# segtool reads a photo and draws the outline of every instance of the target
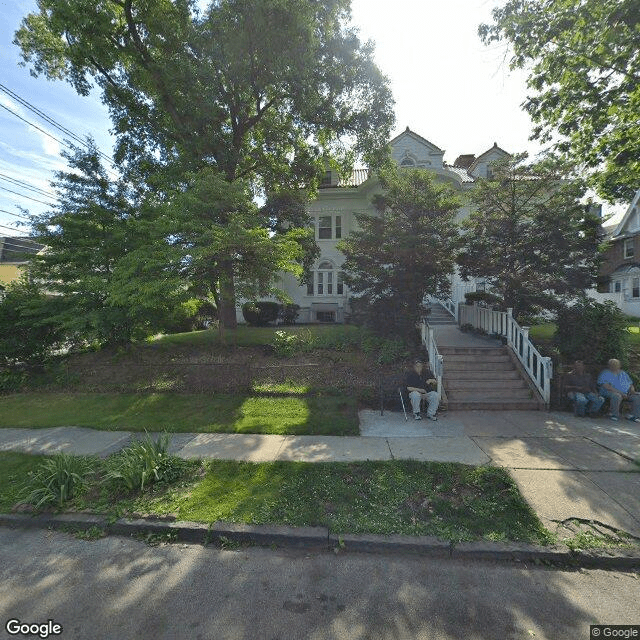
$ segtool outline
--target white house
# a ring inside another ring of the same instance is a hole
[[[349,313],[349,291],[342,278],[341,268],[345,256],[336,248],[337,242],[357,227],[356,214],[378,215],[372,202],[374,195],[382,192],[377,178],[365,168],[354,170],[349,180],[341,182],[335,173],[328,171],[322,183],[316,200],[310,203],[308,210],[313,222],[320,253],[313,270],[313,280],[301,287],[295,276],[283,274],[280,285],[300,307],[298,322],[344,322]],[[496,144],[477,157],[472,154],[459,156],[453,164],[445,163],[444,151],[428,140],[413,132],[408,128],[390,142],[392,157],[401,167],[422,167],[434,172],[439,180],[447,182],[463,194],[474,187],[475,180],[480,177],[488,177],[490,163],[509,155]],[[463,301],[465,292],[476,289],[476,282],[464,282],[454,273],[451,277],[453,302]],[[462,220],[470,211],[465,205],[459,211],[458,220]],[[240,312],[238,320],[242,321]]]

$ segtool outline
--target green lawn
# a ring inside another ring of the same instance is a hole
[[[550,322],[531,326],[529,332],[530,337],[534,340],[552,341],[557,327],[555,323]],[[629,341],[631,345],[640,345],[640,324],[628,325],[627,329],[629,333]]]
[[[523,541],[544,544],[552,541],[552,537],[525,501],[506,471],[495,467],[472,467],[460,464],[401,461],[351,463],[310,463],[290,462],[248,463],[228,461],[191,462],[183,477],[170,486],[157,486],[141,494],[121,495],[114,493],[99,473],[104,461],[94,460],[98,474],[91,479],[87,491],[72,501],[69,508],[121,517],[125,516],[174,514],[179,520],[205,522],[222,521],[261,524],[286,524],[296,526],[327,526],[335,533],[360,533],[430,535],[453,541],[478,539]],[[33,465],[25,464],[28,458],[20,454],[0,453],[0,506],[6,511],[16,500],[16,488],[24,484]]]
[[[106,430],[197,432],[341,435],[358,435],[357,405],[354,398],[333,396],[317,397],[291,396],[177,394],[165,393],[141,394],[87,394],[26,393],[0,396],[0,427],[31,427],[80,426]]]
[[[529,330],[529,336],[534,340],[542,340],[549,341],[553,339],[554,334],[556,330],[556,323],[547,323],[536,325],[531,326]]]

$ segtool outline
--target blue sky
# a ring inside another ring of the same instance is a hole
[[[509,152],[524,151],[534,154],[541,150],[537,144],[528,140],[531,128],[529,117],[520,107],[526,96],[525,73],[509,71],[504,46],[484,47],[477,36],[477,25],[490,19],[490,13],[497,0],[397,0],[391,4],[386,0],[353,0],[353,21],[365,39],[372,39],[376,44],[376,61],[390,79],[396,103],[396,134],[408,126],[446,151],[445,159],[451,163],[461,153],[482,153],[495,142]],[[31,77],[28,69],[19,66],[19,50],[12,42],[15,31],[26,14],[37,9],[34,1],[0,0],[0,82],[78,135],[92,135],[102,151],[111,154],[113,142],[108,115],[97,93],[85,98],[78,96],[69,84]],[[58,143],[0,107],[0,173],[47,191],[54,172],[65,167]],[[0,177],[0,209],[19,213],[18,204],[33,213],[45,211],[48,206],[5,191],[9,189],[46,201],[42,195],[17,186]],[[0,103],[60,139],[63,135],[36,117],[1,91]],[[0,212],[0,235],[12,234],[5,226],[16,228],[19,218]]]

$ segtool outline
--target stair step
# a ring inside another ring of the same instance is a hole
[[[447,395],[450,401],[455,401],[462,402],[467,401],[471,402],[488,400],[497,401],[527,400],[534,399],[532,391],[528,388],[504,389],[506,388],[495,388],[491,390],[463,389],[455,390],[447,389]]]
[[[485,378],[479,379],[470,379],[472,378],[463,379],[455,377],[450,378],[445,376],[444,379],[445,388],[448,392],[458,390],[465,390],[477,392],[495,390],[498,383],[500,388],[509,391],[516,389],[528,389],[526,382],[519,377],[515,378],[501,379],[497,384],[495,380]]]
[[[544,410],[544,405],[541,401],[532,400],[526,401],[521,400],[507,401],[494,401],[490,400],[486,401],[454,402],[449,401],[448,406],[448,411],[464,411],[477,410],[496,411],[525,410]]]
[[[511,359],[508,354],[488,354],[484,355],[478,354],[459,354],[446,354],[446,363],[461,362],[488,363],[512,363]]]
[[[452,370],[447,367],[445,362],[444,373],[445,388],[449,380],[465,380],[469,381],[478,380],[485,380],[496,381],[515,379],[521,379],[520,375],[517,369],[503,370],[494,370],[489,377],[486,372],[474,370]]]
[[[498,355],[507,354],[505,347],[494,347],[490,346],[484,347],[460,347],[438,346],[438,350],[441,355]]]
[[[512,362],[471,362],[467,361],[457,362],[451,362],[447,359],[444,359],[444,366],[447,371],[484,371],[489,372],[514,370],[515,368]]]

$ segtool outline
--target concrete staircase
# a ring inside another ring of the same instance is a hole
[[[427,317],[427,321],[431,326],[448,325],[453,325],[457,324],[453,316],[439,303],[433,303],[430,307],[432,312]]]
[[[444,360],[444,369],[443,386],[446,392],[449,410],[537,410],[545,409],[543,401],[523,377],[511,358],[506,347],[495,346],[479,347],[464,347],[442,346],[438,349]]]

